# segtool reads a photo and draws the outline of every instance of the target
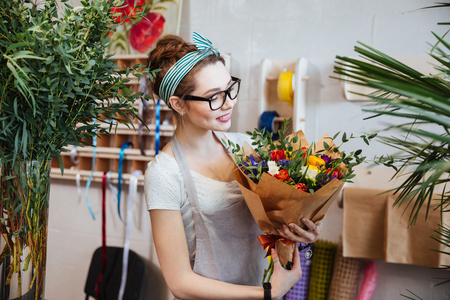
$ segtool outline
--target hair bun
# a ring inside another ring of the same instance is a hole
[[[182,38],[176,35],[165,35],[157,41],[154,49],[150,53],[148,59],[148,63],[150,64],[150,68],[154,70],[159,69],[160,71],[156,73],[156,77],[154,78],[153,85],[152,89],[155,94],[158,94],[160,84],[164,76],[172,65],[177,61],[190,52],[197,51],[197,48],[194,44],[188,43]]]

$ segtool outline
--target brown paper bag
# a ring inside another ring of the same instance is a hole
[[[432,235],[437,235],[434,231],[441,222],[440,211],[430,209],[426,222],[425,219],[426,210],[423,206],[419,213],[416,223],[413,225],[409,225],[409,216],[412,208],[409,208],[405,211],[404,207],[392,207],[396,197],[390,195],[386,202],[386,216],[385,261],[390,262],[408,264],[431,267],[439,267],[443,265],[450,265],[450,255],[446,255],[432,250],[448,251],[442,244],[430,237]],[[444,212],[443,224],[449,224],[450,220],[450,214]]]
[[[427,221],[425,221],[425,207],[423,207],[414,226],[409,226],[410,209],[404,210],[404,206],[400,207],[392,207],[396,197],[393,193],[374,189],[352,188],[345,188],[343,192],[344,213],[343,224],[343,257],[351,257],[375,259],[381,259],[393,263],[400,263],[431,267],[438,267],[442,265],[450,265],[450,255],[441,254],[430,249],[445,251],[444,246],[432,239],[430,235],[437,235],[433,232],[441,222],[439,211],[430,212]],[[450,214],[446,211],[443,222],[448,225],[450,221]]]
[[[386,206],[386,194],[380,194],[382,190],[355,188],[344,188],[343,193],[343,256],[346,257],[384,259],[384,222]]]

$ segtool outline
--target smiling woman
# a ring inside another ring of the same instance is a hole
[[[266,264],[265,253],[256,237],[260,232],[246,204],[233,174],[234,165],[221,140],[225,138],[239,144],[248,139],[246,135],[235,133],[218,133],[230,129],[233,109],[240,89],[240,79],[230,75],[218,50],[207,39],[194,32],[194,45],[186,42],[178,36],[169,35],[160,39],[149,56],[149,63],[154,68],[160,69],[151,85],[152,92],[161,98],[174,112],[178,121],[177,129],[172,139],[148,166],[145,177],[145,190],[156,249],[163,274],[171,292],[179,299],[280,299],[302,275],[297,249],[292,270],[285,270],[277,260],[277,252],[273,249],[272,256],[276,262],[272,279],[272,290],[270,285],[260,286]],[[287,229],[286,235],[295,242],[305,241]],[[319,235],[319,229],[311,239],[306,242],[313,242]],[[304,223],[312,229],[315,225],[308,220]],[[305,233],[299,226],[293,230],[298,233]]]

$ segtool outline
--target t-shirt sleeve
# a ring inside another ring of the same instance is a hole
[[[144,188],[147,205],[148,210],[159,209],[180,210],[183,202],[182,195],[184,194],[182,177],[176,164],[164,163],[157,157],[148,164],[145,174],[145,179]]]

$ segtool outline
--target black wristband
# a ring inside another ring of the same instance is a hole
[[[264,300],[270,300],[272,299],[271,292],[271,283],[269,282],[265,282],[264,284],[263,282],[264,294]]]

